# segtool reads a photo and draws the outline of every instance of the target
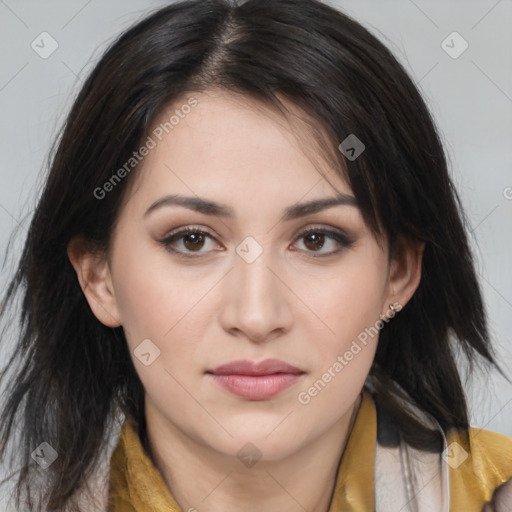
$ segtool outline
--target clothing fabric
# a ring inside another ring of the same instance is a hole
[[[379,407],[371,393],[364,388],[360,407],[338,468],[334,493],[329,512],[459,512],[512,512],[512,438],[485,430],[473,428],[464,437],[463,432],[452,430],[445,436],[435,420],[418,410],[411,409],[425,426],[436,429],[441,433],[442,445],[433,451],[415,449],[401,437],[395,420]],[[182,512],[162,478],[162,476],[144,449],[133,421],[128,420],[123,425],[119,439],[110,461],[109,512]],[[393,438],[395,442],[384,442]]]

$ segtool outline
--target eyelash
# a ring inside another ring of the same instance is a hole
[[[187,253],[173,249],[169,246],[174,242],[182,238],[187,235],[192,234],[205,235],[211,238],[213,238],[208,232],[194,227],[186,227],[186,228],[170,234],[163,239],[159,241],[167,251],[177,255],[177,256],[190,259],[202,257],[200,255],[196,256],[190,256],[194,251]],[[311,234],[319,234],[326,235],[336,241],[343,248],[348,248],[354,245],[354,241],[344,234],[324,228],[312,227],[302,231],[297,235],[296,240],[299,240],[304,238]],[[323,258],[335,255],[341,251],[339,248],[338,250],[329,252],[328,254],[316,255],[313,253],[316,251],[307,251],[314,258]],[[195,251],[199,254],[202,251]]]

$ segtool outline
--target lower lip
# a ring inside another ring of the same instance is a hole
[[[228,391],[243,398],[251,400],[264,400],[272,398],[285,389],[296,383],[303,374],[279,373],[276,374],[252,376],[246,375],[221,375],[211,374],[211,377],[221,386]]]

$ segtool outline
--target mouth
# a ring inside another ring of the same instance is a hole
[[[247,360],[239,360],[228,363],[206,372],[217,384],[230,393],[248,400],[268,400],[296,383],[306,372],[281,360],[275,359],[268,359],[257,363]]]

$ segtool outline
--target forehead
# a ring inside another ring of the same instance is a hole
[[[290,115],[284,115],[274,108],[252,98],[220,91],[186,93],[164,109],[155,120],[148,133],[153,146],[137,168],[134,180],[138,198],[147,204],[157,194],[178,192],[205,197],[219,197],[237,202],[256,196],[270,202],[293,202],[309,194],[325,196],[326,192],[350,194],[351,190],[346,181],[342,179],[320,150],[316,141],[318,129],[308,117],[294,105],[287,102],[286,107]]]

